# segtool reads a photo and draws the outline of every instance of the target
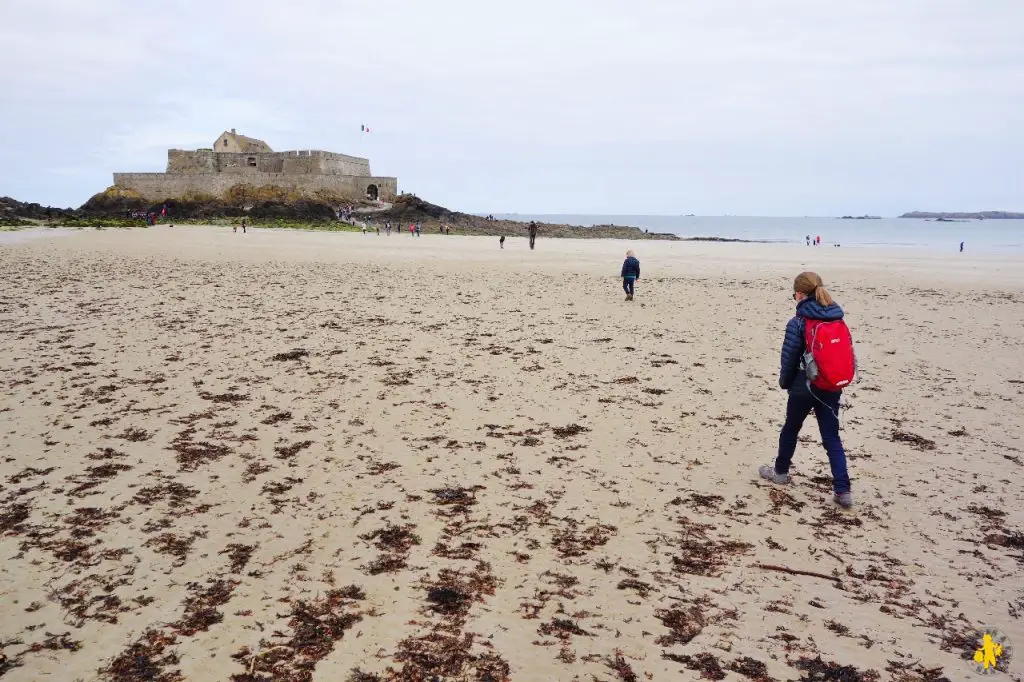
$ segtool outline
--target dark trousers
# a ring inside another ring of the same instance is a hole
[[[813,389],[813,394],[805,390],[790,393],[787,405],[786,421],[780,433],[778,453],[774,469],[779,473],[788,473],[796,447],[800,430],[806,417],[813,408],[818,425],[823,445],[828,455],[833,481],[833,487],[836,494],[850,492],[851,488],[846,458],[839,432],[839,420],[838,415],[841,392],[825,392]]]
[[[536,237],[535,235],[530,235],[529,240],[529,246],[531,250],[534,249]]]
[[[626,294],[630,296],[634,296],[634,289],[635,277],[623,277],[623,289]]]

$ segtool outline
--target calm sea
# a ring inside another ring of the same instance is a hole
[[[886,218],[865,220],[807,217],[800,218],[719,216],[715,217],[687,216],[565,215],[495,214],[497,218],[590,226],[604,224],[637,226],[655,232],[668,232],[684,237],[717,237],[778,242],[802,243],[807,235],[814,237],[820,235],[822,245],[905,247],[931,248],[958,251],[961,240],[965,242],[965,251],[1024,251],[1024,220],[993,220],[958,222],[938,222],[915,219]]]

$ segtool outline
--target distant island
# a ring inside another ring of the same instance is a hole
[[[946,221],[955,220],[974,220],[997,219],[1024,219],[1024,213],[1017,212],[997,211],[965,212],[929,212],[913,211],[901,215],[900,218],[935,219]]]
[[[838,219],[849,220],[878,220],[882,218],[879,216],[869,216],[871,215],[855,216],[846,215],[841,217]]]

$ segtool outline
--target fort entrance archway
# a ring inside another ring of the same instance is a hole
[[[366,195],[367,199],[374,201],[378,200],[379,194],[378,187],[374,184],[370,184],[366,190]]]

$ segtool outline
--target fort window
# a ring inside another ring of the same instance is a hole
[[[247,162],[248,166],[251,167],[256,167],[257,165],[257,161],[256,157],[248,157]]]

